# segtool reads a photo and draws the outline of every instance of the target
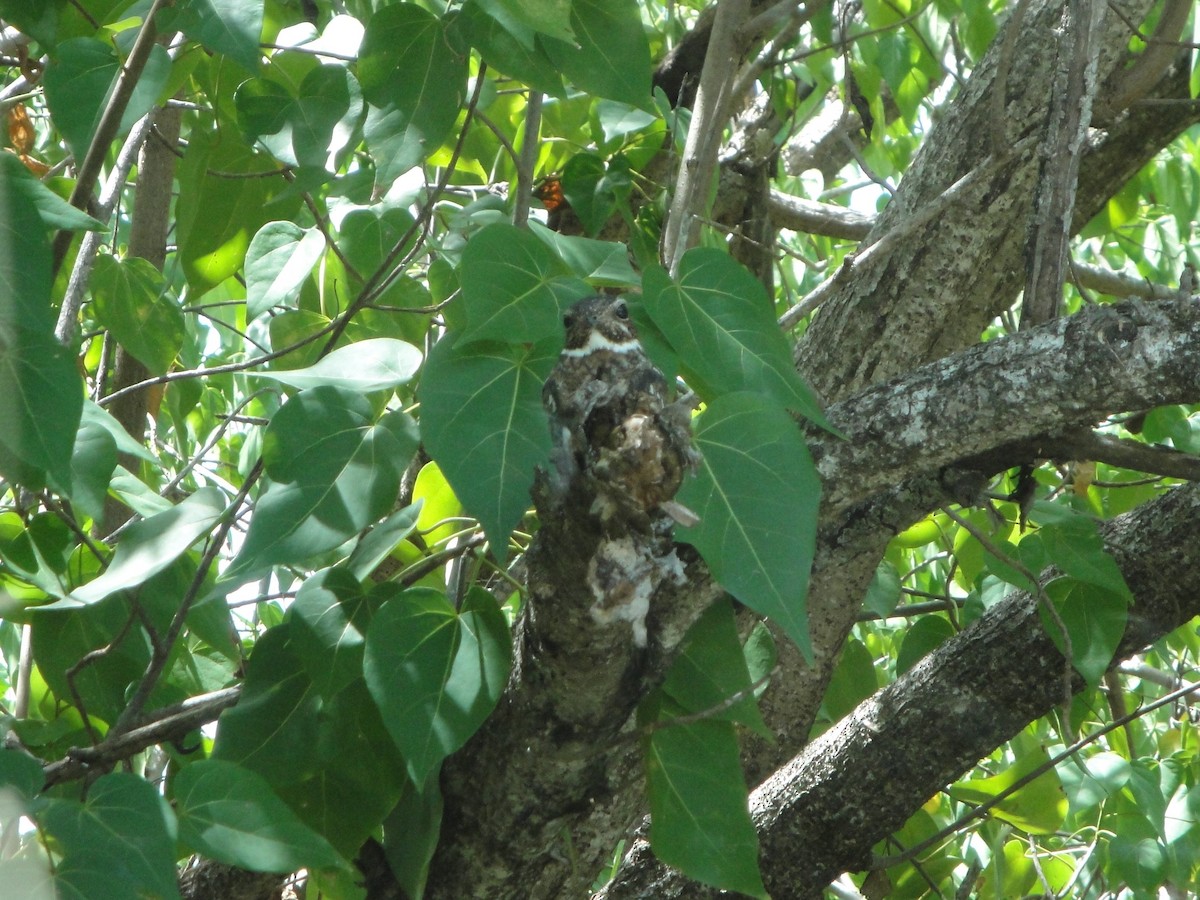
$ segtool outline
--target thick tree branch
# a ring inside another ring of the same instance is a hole
[[[1096,423],[1110,413],[1198,400],[1194,373],[1200,370],[1200,303],[1170,301],[1153,303],[1137,300],[1109,306],[1089,307],[1074,316],[972,348],[923,367],[902,378],[868,389],[828,410],[830,418],[848,437],[844,442],[821,434],[810,441],[826,491],[824,514],[834,518],[866,498],[920,473],[949,466],[987,453],[1003,434],[1006,443],[1067,432]]]
[[[971,190],[895,248],[838,285],[803,338],[796,357],[800,368],[826,399],[835,400],[974,343],[989,321],[1012,303],[1023,282],[1025,233],[1038,172],[1036,155],[1029,150],[974,185]],[[1000,47],[998,41],[977,67],[956,102],[930,133],[895,197],[883,211],[867,243],[877,241],[919,213],[988,156]],[[1083,225],[1122,184],[1200,114],[1193,106],[1148,110],[1138,106],[1116,121],[1106,133],[1094,134],[1081,163],[1072,229]],[[1053,57],[1045,52],[1046,39],[1059,20],[1060,2],[1032,2],[1015,41],[1008,80],[1022,89],[1008,92],[1005,105],[1007,143],[1016,145],[1035,133],[1043,118],[1053,72]],[[1106,77],[1123,59],[1129,31],[1118,15],[1109,15],[1098,37],[1098,74]],[[1153,96],[1189,97],[1186,58],[1153,87]],[[1117,3],[1123,15],[1139,21],[1151,5],[1147,0]]]

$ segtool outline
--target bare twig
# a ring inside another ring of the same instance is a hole
[[[661,257],[672,276],[676,273],[683,255],[695,242],[699,232],[699,217],[704,213],[724,125],[729,116],[732,100],[730,88],[741,53],[736,36],[748,16],[749,0],[720,0],[706,54],[693,113],[663,235]]]

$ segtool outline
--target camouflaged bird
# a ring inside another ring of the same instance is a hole
[[[578,301],[564,316],[565,346],[543,390],[543,402],[551,421],[554,470],[550,476],[560,495],[580,474],[594,483],[602,520],[620,511],[662,511],[684,524],[695,524],[695,515],[672,499],[686,471],[697,462],[690,438],[690,404],[680,401],[670,402],[667,381],[644,351],[630,318],[626,302],[620,298],[597,296]]]

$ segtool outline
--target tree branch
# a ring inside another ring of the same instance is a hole
[[[1040,622],[1035,597],[1016,591],[959,634],[944,643],[894,683],[875,694],[779,770],[751,795],[752,812],[760,834],[765,885],[779,896],[815,897],[839,872],[869,867],[871,846],[899,828],[929,797],[963,774],[975,762],[1061,702],[1061,674],[1064,661]],[[1200,541],[1200,486],[1188,484],[1105,525],[1102,535],[1136,598],[1138,616],[1131,617],[1113,663],[1126,658],[1200,613],[1200,567],[1178,565],[1179,556]],[[599,896],[608,900],[637,897],[706,898],[718,895],[658,865],[641,841],[628,853],[617,881]]]

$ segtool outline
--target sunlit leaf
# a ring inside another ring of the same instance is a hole
[[[170,509],[132,525],[126,530],[109,566],[102,575],[72,592],[53,607],[65,607],[95,603],[117,591],[137,586],[164,569],[197,542],[211,533],[225,510],[225,498],[214,486],[200,489]]]
[[[309,367],[297,369],[258,371],[248,372],[249,376],[270,379],[302,389],[311,389],[323,386],[359,392],[386,390],[406,383],[412,379],[421,364],[421,352],[406,342],[388,338],[377,338],[362,341],[337,349]]]
[[[548,459],[550,450],[549,426],[541,401],[541,387],[558,357],[559,339],[528,345],[476,342],[464,347],[454,334],[446,336],[430,351],[419,392],[422,403],[422,435],[427,449],[468,511],[478,518],[488,536],[494,554],[504,557],[509,535],[530,504],[529,491],[533,483],[535,467]]]
[[[991,815],[1014,825],[1031,834],[1051,834],[1062,825],[1068,806],[1062,785],[1054,768],[1046,766],[1046,771],[1012,793],[1008,794],[989,810]],[[1043,746],[1037,745],[1026,749],[1018,757],[1015,764],[996,775],[957,782],[949,788],[950,795],[958,800],[977,804],[990,801],[1011,790],[1016,781],[1046,765],[1050,757]]]
[[[271,222],[260,229],[248,247],[246,262],[247,319],[251,320],[275,306],[291,305],[299,293],[301,287],[325,251],[324,237],[316,227],[305,230],[290,222]]]

